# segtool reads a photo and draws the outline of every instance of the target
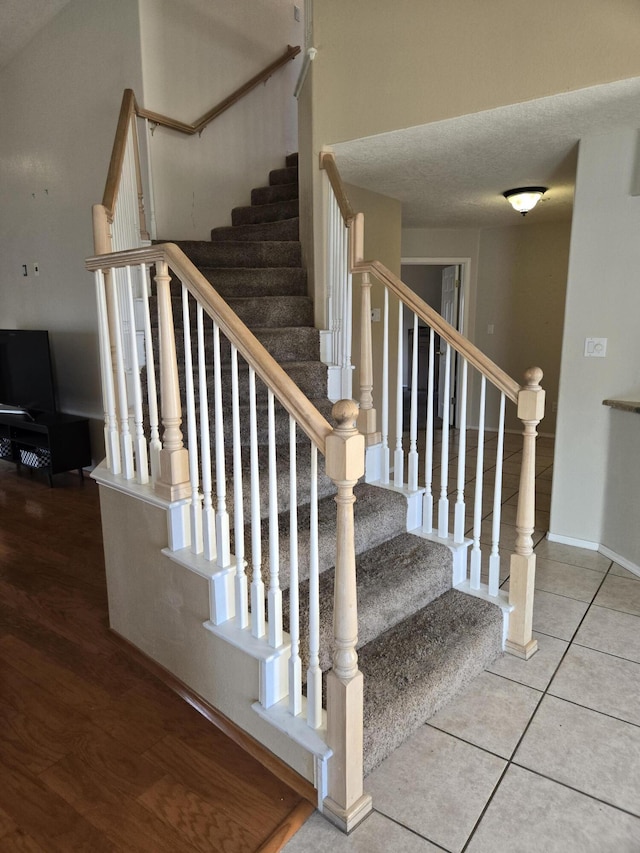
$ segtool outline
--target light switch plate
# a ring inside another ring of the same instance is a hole
[[[585,338],[584,357],[598,357],[602,358],[606,357],[607,344],[608,340],[607,338]]]

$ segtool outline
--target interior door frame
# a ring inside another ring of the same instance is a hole
[[[401,258],[401,266],[459,266],[461,272],[457,311],[457,331],[464,335],[469,326],[469,311],[471,301],[469,297],[471,278],[471,257],[412,257],[410,258]],[[458,420],[458,408],[457,403],[454,407],[453,417],[451,423],[457,426]]]
[[[471,257],[412,257],[410,258],[401,258],[401,266],[444,266],[459,265],[462,271],[458,307],[458,330],[461,334],[466,335],[466,331],[469,327],[469,309],[470,305],[469,292],[471,280]]]

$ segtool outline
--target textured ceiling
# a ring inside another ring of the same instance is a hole
[[[619,127],[640,127],[640,77],[627,80],[344,143],[332,146],[344,181],[401,200],[404,227],[459,228],[490,227],[567,219],[571,216],[578,142],[583,136],[606,132]],[[535,209],[523,220],[502,197],[504,190],[527,185],[546,185],[549,190]]]
[[[0,0],[0,68],[4,67],[33,37],[40,28],[44,27],[70,0]]]

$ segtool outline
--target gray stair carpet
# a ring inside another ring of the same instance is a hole
[[[496,606],[451,589],[452,559],[448,548],[406,532],[406,500],[401,494],[360,482],[355,486],[355,540],[358,604],[358,655],[365,682],[365,771],[369,772],[501,652],[502,614]],[[298,231],[297,155],[289,155],[285,167],[271,171],[268,185],[251,190],[249,205],[233,208],[230,225],[212,229],[210,241],[175,241],[330,423],[331,403],[326,399],[327,369],[319,360],[320,341],[302,262]],[[325,674],[331,667],[336,518],[335,487],[324,472],[324,460],[319,458],[318,503],[321,669]],[[300,645],[304,679],[308,665],[308,614],[310,550],[310,446],[299,428],[296,454]],[[290,547],[289,415],[276,400],[275,417],[279,584],[282,590],[285,627],[289,622]],[[262,555],[261,574],[267,591],[270,583],[267,401],[264,386],[257,382],[257,394]],[[239,386],[247,575],[251,582],[249,410],[248,366],[239,358]],[[221,349],[227,493],[233,539],[233,510],[230,403],[231,399],[230,345],[222,336]],[[173,280],[171,289],[179,359],[183,357],[182,310],[179,282]],[[210,364],[213,357],[212,322],[205,318],[205,351]],[[196,311],[190,310],[192,339],[195,343]],[[184,400],[185,380],[181,369],[180,384]],[[209,383],[209,404],[213,402],[213,384]],[[212,438],[215,423],[211,412]]]

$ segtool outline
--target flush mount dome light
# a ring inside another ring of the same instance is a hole
[[[524,216],[528,212],[533,209],[542,196],[547,191],[547,187],[521,187],[523,188],[512,189],[504,192],[503,195],[509,202],[515,210],[519,212]]]

